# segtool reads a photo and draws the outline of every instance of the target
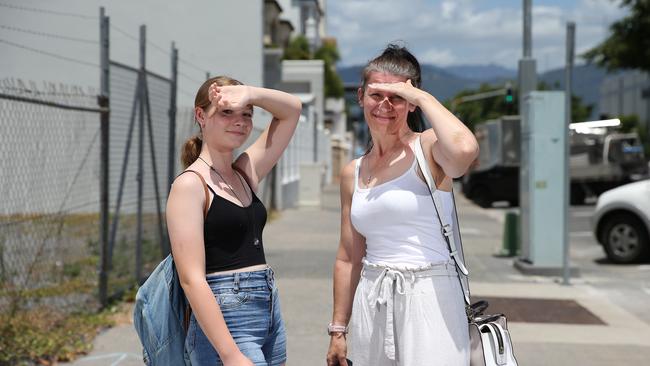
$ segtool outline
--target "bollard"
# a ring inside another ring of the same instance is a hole
[[[503,233],[502,248],[498,255],[499,256],[512,257],[518,254],[520,238],[519,237],[519,213],[512,211],[508,211],[505,216],[504,228]]]

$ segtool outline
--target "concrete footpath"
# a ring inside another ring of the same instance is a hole
[[[468,264],[473,297],[497,299],[508,315],[521,320],[509,322],[516,356],[521,366],[545,365],[646,365],[650,359],[650,325],[617,305],[604,292],[584,281],[575,280],[571,286],[561,286],[552,279],[522,275],[512,267],[512,258],[501,258],[493,255],[501,244],[502,222],[493,211],[487,212],[457,195],[463,239]],[[321,207],[304,207],[286,210],[275,220],[267,225],[264,239],[268,262],[275,270],[281,295],[282,309],[288,332],[288,365],[324,365],[329,339],[324,330],[331,317],[332,301],[332,271],[338,240],[340,218],[337,187],[328,187],[324,193]],[[102,365],[142,365],[140,343],[130,323],[118,325],[101,333],[96,339],[92,353],[67,365],[89,366]]]

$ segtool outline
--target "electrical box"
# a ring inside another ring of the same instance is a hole
[[[524,96],[521,131],[520,203],[521,217],[521,259],[514,265],[523,270],[522,266],[533,270],[528,273],[547,274],[558,274],[563,265],[563,235],[567,221],[564,210],[565,154],[566,146],[565,97],[563,91],[533,91]]]

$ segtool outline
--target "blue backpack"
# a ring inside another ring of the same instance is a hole
[[[143,360],[147,366],[190,365],[190,360],[185,351],[185,340],[191,314],[191,309],[182,289],[171,253],[158,265],[148,278],[138,290],[136,295],[133,318],[135,329],[143,346]],[[193,172],[201,179],[205,193],[204,218],[209,206],[209,195],[207,186],[204,179],[198,172],[190,170],[183,172]]]

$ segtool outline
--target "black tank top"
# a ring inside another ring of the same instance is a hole
[[[251,189],[253,197],[250,206],[242,207],[216,194],[212,188],[208,186],[214,196],[204,221],[204,233],[206,273],[232,270],[255,265],[266,264],[262,238],[262,234],[267,218],[266,208]]]

